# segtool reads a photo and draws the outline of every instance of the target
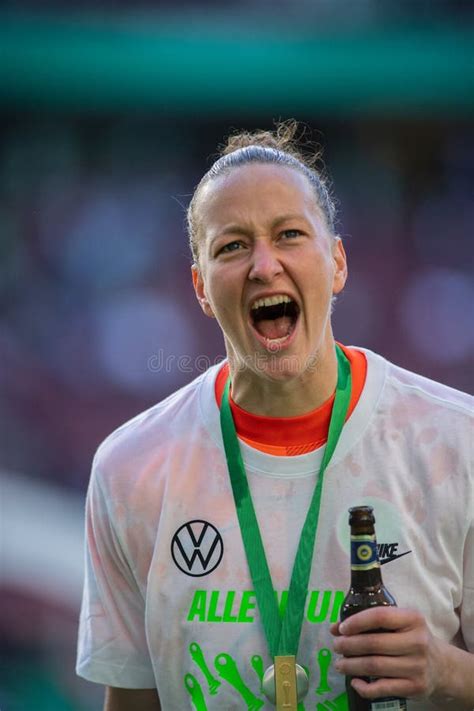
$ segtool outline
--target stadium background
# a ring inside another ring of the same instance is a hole
[[[74,660],[78,610],[81,596],[83,504],[94,449],[112,429],[186,382],[225,352],[216,325],[203,317],[192,293],[183,209],[218,144],[232,127],[271,127],[273,119],[294,117],[305,122],[325,148],[325,157],[340,205],[340,233],[345,238],[350,270],[349,284],[335,309],[335,334],[341,341],[371,347],[401,365],[472,393],[474,341],[472,324],[473,130],[473,3],[442,0],[288,0],[233,2],[86,2],[74,11],[71,3],[24,1],[0,5],[0,435],[1,503],[0,708],[4,711],[93,711],[101,709],[102,689],[74,677]]]

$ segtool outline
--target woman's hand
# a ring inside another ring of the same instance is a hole
[[[392,607],[378,607],[363,611],[331,627],[331,632],[335,635],[334,650],[344,656],[336,662],[336,669],[345,675],[355,677],[351,682],[353,687],[361,697],[370,699],[394,696],[403,698],[430,699],[448,704],[450,701],[467,704],[466,709],[472,709],[474,702],[474,656],[434,637],[430,631],[423,615],[415,610]],[[369,683],[359,677],[377,677]]]

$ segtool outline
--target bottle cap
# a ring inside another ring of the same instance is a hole
[[[351,525],[359,523],[360,524],[364,523],[373,524],[375,523],[375,517],[373,513],[373,507],[369,506],[359,506],[355,507],[351,507],[349,510],[349,524]]]

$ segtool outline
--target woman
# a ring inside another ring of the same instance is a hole
[[[273,708],[275,689],[288,669],[280,658],[290,658],[291,686],[297,677],[300,709],[344,709],[347,705],[343,674],[354,676],[353,686],[363,698],[405,697],[418,700],[415,709],[470,709],[474,701],[474,584],[470,481],[468,474],[470,401],[466,395],[397,368],[372,352],[336,345],[331,326],[331,306],[347,279],[346,254],[334,227],[334,206],[323,178],[299,152],[294,140],[295,123],[278,125],[276,133],[236,134],[195,190],[188,212],[195,292],[205,314],[217,320],[225,340],[227,359],[163,402],[126,424],[105,441],[96,455],[88,497],[88,561],[79,643],[78,674],[107,686],[106,711]],[[348,586],[347,509],[356,504],[374,505],[379,542],[393,552],[383,570],[385,583],[398,600],[399,608],[368,610],[338,625],[339,610]],[[452,453],[452,469],[435,478],[440,450]],[[411,514],[411,498],[422,495],[416,519]],[[379,677],[368,685],[360,676]]]

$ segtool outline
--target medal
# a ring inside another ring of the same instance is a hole
[[[271,576],[252,500],[229,400],[230,382],[228,378],[223,394],[220,411],[221,429],[231,484],[244,547],[270,656],[275,663],[265,671],[262,683],[262,690],[270,701],[276,703],[277,711],[297,711],[298,702],[308,691],[308,675],[296,661],[311,568],[323,488],[324,474],[338,442],[349,407],[351,392],[351,375],[349,362],[341,348],[336,343],[336,351],[338,374],[335,397],[330,420],[327,441],[319,473],[306,518],[304,522],[290,580],[287,605],[282,620],[279,610]]]
[[[262,691],[271,703],[276,704],[277,711],[297,711],[298,702],[302,700],[307,694],[309,686],[309,682],[308,677],[305,671],[300,665],[296,663],[294,656],[275,656],[275,664],[270,666],[265,672],[262,681]]]

